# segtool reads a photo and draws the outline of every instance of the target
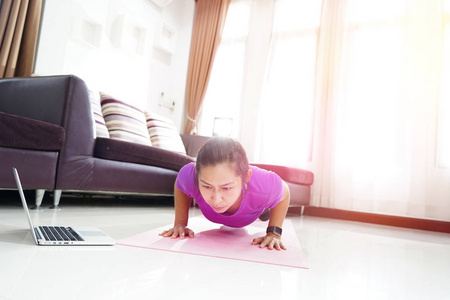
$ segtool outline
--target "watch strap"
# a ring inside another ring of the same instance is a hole
[[[268,226],[266,232],[267,233],[272,233],[278,236],[281,236],[282,234],[282,228],[277,226]]]

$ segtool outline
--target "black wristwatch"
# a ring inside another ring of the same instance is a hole
[[[272,233],[280,237],[281,237],[282,233],[282,228],[277,226],[270,226],[268,227],[267,228],[266,233]]]

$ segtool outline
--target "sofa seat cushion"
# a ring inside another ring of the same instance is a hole
[[[23,149],[49,151],[59,151],[63,146],[65,139],[65,133],[64,128],[58,125],[15,115],[0,112],[0,126],[1,130],[0,137],[0,147]]]
[[[276,165],[264,164],[256,164],[252,163],[252,165],[259,167],[259,168],[274,172],[278,175],[285,181],[292,183],[303,185],[307,185],[309,186],[313,184],[314,180],[314,174],[310,171],[297,168]]]
[[[0,157],[1,161],[0,174],[0,183],[1,188],[12,189],[18,189],[12,173],[12,167],[16,168],[19,172],[23,189],[40,189],[53,190],[55,187],[55,182],[56,170],[59,153],[55,151],[47,151],[23,149],[0,147]]]
[[[195,161],[195,159],[186,155],[181,154],[156,147],[150,146],[118,140],[105,138],[97,138],[95,144],[94,156],[98,158],[120,161],[134,163],[156,166],[173,170],[178,171],[185,165],[191,162]]]

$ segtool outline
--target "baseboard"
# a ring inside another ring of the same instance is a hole
[[[413,218],[396,216],[384,215],[352,211],[334,209],[321,207],[307,206],[304,210],[304,215],[343,220],[360,222],[399,227],[422,230],[446,233],[450,233],[450,222],[425,219]]]

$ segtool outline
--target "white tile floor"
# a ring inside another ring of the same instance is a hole
[[[47,247],[35,245],[27,228],[27,222],[18,200],[0,201],[0,299],[215,299],[397,299],[450,299],[450,235],[444,234],[341,221],[289,214],[288,217],[293,223],[310,268],[309,270],[144,249],[123,246],[103,247]],[[62,211],[45,210],[32,212],[33,221],[57,224],[66,223],[99,227],[116,240],[171,223],[174,209],[170,206],[150,205],[138,202],[123,203],[81,200],[79,205],[62,199]],[[192,215],[199,215],[198,209],[192,209]]]

